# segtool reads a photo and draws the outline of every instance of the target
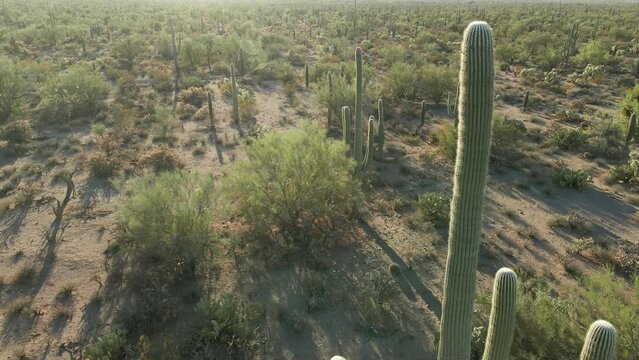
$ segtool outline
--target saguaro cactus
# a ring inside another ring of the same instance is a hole
[[[356,88],[355,111],[355,115],[354,124],[355,128],[354,149],[354,157],[356,164],[355,175],[359,174],[360,172],[362,161],[362,104],[363,90],[362,57],[361,48],[357,47],[355,52],[356,66]]]
[[[371,157],[373,156],[374,148],[374,135],[375,131],[374,126],[375,120],[374,116],[371,115],[368,120],[367,135],[367,139],[366,150],[365,154],[364,159],[361,165],[362,171],[366,171],[370,162]]]
[[[309,70],[308,61],[306,61],[305,64],[305,69],[304,67],[305,73],[305,87],[308,88],[309,86]]]
[[[527,111],[528,104],[529,100],[529,96],[530,92],[528,89],[525,93],[523,102],[522,111],[525,112]]]
[[[510,357],[510,350],[514,333],[517,299],[517,278],[515,272],[508,268],[501,268],[496,274],[493,287],[492,306],[487,337],[483,356],[482,360],[508,360]]]
[[[377,153],[376,157],[379,159],[384,159],[384,143],[385,139],[384,128],[384,113],[383,100],[380,98],[377,103],[378,107],[378,116],[377,149]]]
[[[449,91],[448,90],[447,97],[447,115],[450,116],[451,114],[452,109],[451,106],[451,100],[452,93]]]
[[[420,123],[419,127],[422,128],[425,124],[426,105],[426,101],[424,100],[422,100],[420,106]]]
[[[207,96],[208,110],[210,123],[210,127],[212,132],[216,132],[215,124],[215,120],[213,111],[212,98],[212,94],[208,91]]]
[[[586,336],[584,345],[580,356],[580,360],[614,360],[616,341],[616,328],[608,322],[604,320],[598,320],[592,323]]]
[[[352,153],[350,147],[352,135],[351,112],[349,106],[342,106],[342,117],[343,135],[343,139],[345,143],[349,148],[349,155]]]
[[[473,324],[473,305],[476,283],[476,271],[480,241],[485,189],[490,148],[494,89],[493,37],[491,28],[484,22],[472,22],[465,30],[462,44],[461,59],[459,105],[458,143],[449,229],[448,250],[438,353],[438,360],[454,360],[469,359],[471,355],[471,340]]]
[[[236,78],[236,73],[234,64],[231,64],[230,68],[232,88],[232,113],[233,121],[237,124],[239,124],[239,113],[238,92]]]
[[[329,71],[327,75],[328,85],[328,111],[327,128],[329,128],[331,124],[332,120],[333,103],[332,88],[333,88],[332,73]]]
[[[635,136],[637,125],[637,117],[636,113],[633,113],[630,118],[625,141],[627,145],[636,135]]]

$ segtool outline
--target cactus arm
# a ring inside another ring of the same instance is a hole
[[[370,116],[368,122],[367,135],[367,139],[366,150],[364,159],[362,163],[362,171],[366,171],[370,162],[371,157],[374,150],[374,133],[375,131],[374,126],[375,120],[373,116]]]
[[[510,350],[513,338],[515,325],[517,298],[517,278],[515,272],[508,268],[501,268],[496,274],[493,287],[492,306],[485,349],[482,360],[508,360],[510,357]]]
[[[384,143],[385,139],[384,128],[384,110],[383,101],[380,97],[378,100],[378,125],[377,148],[377,158],[381,160],[384,158]]]

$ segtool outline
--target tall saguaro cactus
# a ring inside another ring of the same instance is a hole
[[[374,116],[371,115],[368,120],[367,135],[367,141],[365,154],[363,162],[361,164],[362,171],[366,171],[370,162],[371,157],[373,156],[374,148],[374,135],[375,131],[374,126],[375,121]]]
[[[636,113],[633,113],[630,118],[625,141],[627,145],[636,135],[637,127],[637,117]]]
[[[331,124],[333,115],[333,99],[332,92],[333,86],[332,73],[329,71],[327,75],[328,85],[328,113],[327,124],[327,128],[329,128]]]
[[[522,111],[525,112],[527,111],[528,104],[529,100],[529,96],[530,92],[528,89],[525,93],[523,102]]]
[[[236,77],[236,72],[234,64],[231,64],[230,68],[232,88],[232,113],[233,121],[237,124],[239,124],[239,112],[238,93]]]
[[[304,69],[305,73],[305,88],[307,88],[308,90],[309,84],[309,69],[308,60],[307,62],[306,60]]]
[[[362,112],[363,82],[362,55],[361,48],[357,47],[355,52],[356,70],[356,88],[355,111],[355,115],[354,124],[355,128],[354,149],[354,157],[356,164],[355,175],[359,174],[361,169],[362,159]]]
[[[378,125],[377,148],[376,157],[380,160],[384,158],[384,142],[385,138],[384,129],[384,111],[383,100],[380,98],[377,103],[378,107]]]
[[[456,360],[469,359],[471,355],[471,340],[473,325],[473,306],[476,283],[476,272],[480,241],[485,189],[491,138],[494,86],[493,38],[491,28],[484,22],[472,22],[465,30],[462,45],[460,69],[459,117],[457,153],[449,230],[448,251],[438,353],[438,360]]]
[[[210,127],[212,132],[216,132],[215,124],[215,120],[213,111],[212,96],[211,92],[208,92],[207,94],[208,114],[209,112]]]
[[[493,287],[492,306],[486,343],[482,360],[508,360],[510,357],[510,350],[513,338],[515,325],[517,298],[517,277],[513,270],[506,268],[501,268],[496,274]]]
[[[351,112],[349,106],[343,106],[341,112],[342,110],[342,117],[343,135],[343,139],[345,143],[349,148],[349,157],[351,153],[350,147],[352,135]]]
[[[616,328],[608,322],[604,320],[598,320],[592,323],[586,336],[585,342],[580,356],[580,360],[613,360],[615,355],[616,339]]]

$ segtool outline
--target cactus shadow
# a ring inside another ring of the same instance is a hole
[[[434,295],[424,284],[419,277],[390,245],[365,221],[361,220],[360,223],[366,234],[368,236],[374,240],[377,244],[391,260],[402,268],[402,277],[413,291],[418,295],[435,315],[436,317],[441,318],[441,302]]]

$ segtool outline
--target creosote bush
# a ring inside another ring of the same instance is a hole
[[[242,216],[255,233],[282,240],[283,245],[305,248],[313,244],[325,245],[326,238],[333,231],[350,222],[360,196],[359,183],[352,178],[353,161],[347,156],[347,150],[343,142],[326,139],[325,133],[316,122],[304,121],[300,128],[269,133],[258,139],[246,148],[248,160],[239,162],[233,168],[223,182],[223,192],[231,206],[231,213]]]
[[[42,99],[39,106],[44,119],[51,120],[56,120],[60,118],[66,119],[70,119],[81,116],[93,115],[97,113],[110,88],[108,84],[98,75],[80,66],[76,66],[50,80],[40,89],[40,95]]]

